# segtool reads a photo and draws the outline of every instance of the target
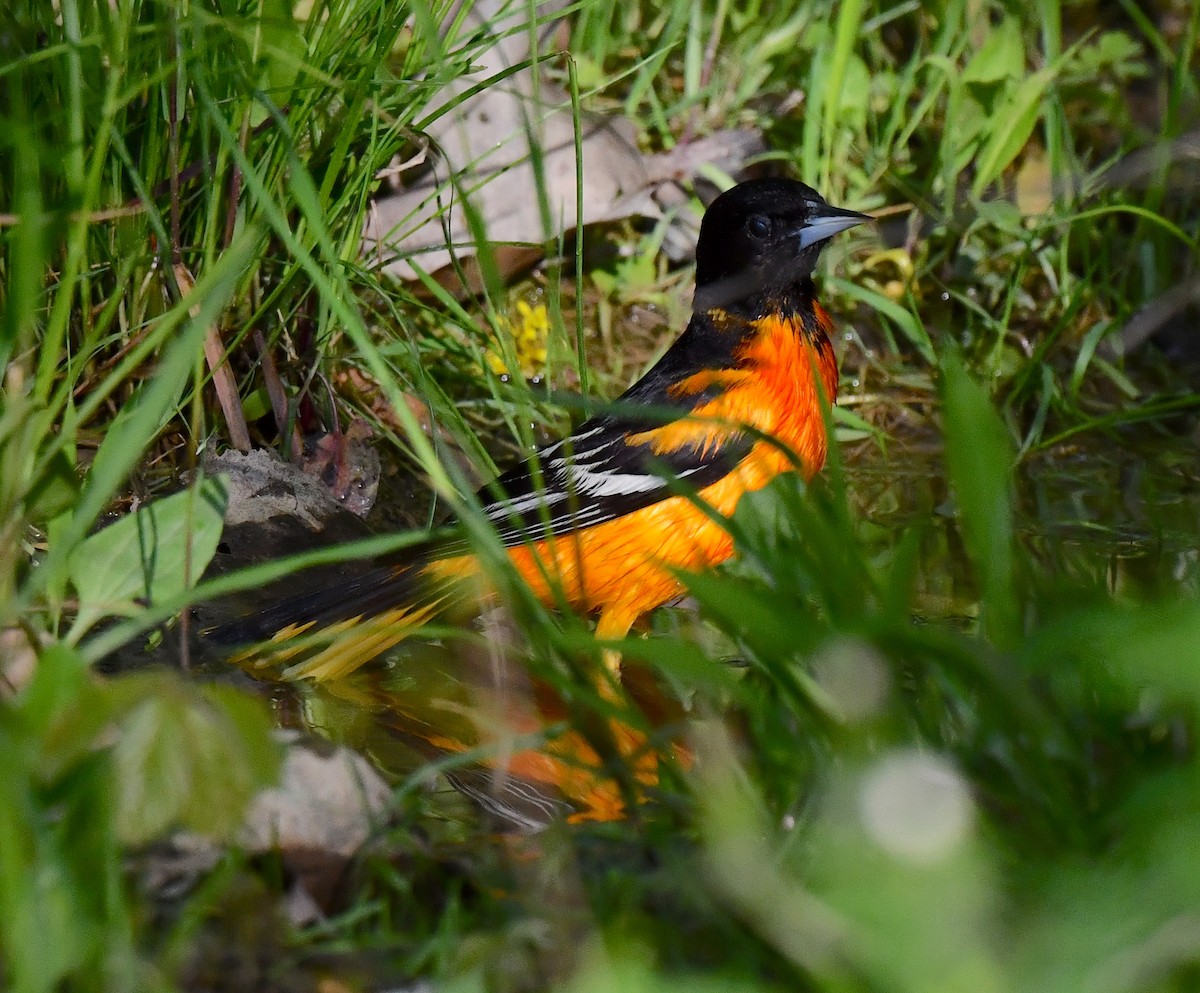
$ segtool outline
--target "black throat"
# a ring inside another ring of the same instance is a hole
[[[697,287],[693,302],[692,312],[698,314],[720,309],[733,316],[753,321],[772,316],[788,319],[812,313],[815,296],[815,287],[811,276],[798,277],[783,284],[772,284],[760,271],[751,270],[744,273],[722,278]]]

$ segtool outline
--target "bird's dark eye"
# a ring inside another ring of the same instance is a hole
[[[771,231],[771,223],[768,217],[760,214],[750,216],[746,223],[746,230],[753,238],[760,239],[767,237]]]

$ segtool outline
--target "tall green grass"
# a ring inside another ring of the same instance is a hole
[[[213,545],[200,531],[206,505],[223,499],[210,480],[184,501],[159,504],[92,539],[87,536],[123,493],[159,489],[222,443],[224,424],[211,406],[203,344],[212,327],[220,328],[245,400],[262,387],[249,332],[259,331],[272,349],[300,352],[301,381],[339,354],[371,371],[410,428],[407,442],[446,494],[454,490],[401,397],[426,381],[421,354],[434,344],[413,300],[381,326],[358,301],[385,291],[359,260],[359,235],[376,172],[412,144],[431,94],[467,70],[482,41],[437,33],[446,9],[350,2],[319,3],[295,20],[286,4],[67,3],[56,8],[25,2],[7,7],[0,22],[0,78],[5,94],[0,189],[4,244],[3,408],[0,412],[0,618],[7,668],[36,651],[36,675],[14,700],[3,703],[1,738],[6,767],[0,898],[4,985],[20,990],[133,988],[170,982],[147,956],[146,918],[122,871],[124,853],[176,826],[229,835],[249,794],[272,778],[276,759],[262,708],[239,694],[195,689],[176,679],[136,676],[95,685],[86,662],[187,601]],[[178,263],[196,278],[186,298],[174,276]],[[434,414],[457,413],[448,399],[434,392]],[[155,475],[147,466],[166,456],[170,471]]]

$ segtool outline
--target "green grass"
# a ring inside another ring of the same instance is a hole
[[[413,150],[439,88],[470,71],[483,43],[462,20],[443,27],[447,6],[328,0],[292,17],[283,3],[66,0],[56,5],[17,1],[0,14],[0,467],[0,654],[8,678],[36,650],[35,675],[0,705],[0,985],[19,991],[228,987],[304,989],[329,976],[351,988],[381,988],[421,974],[447,989],[1186,990],[1197,986],[1200,819],[1194,739],[1200,682],[1193,371],[1148,345],[1123,358],[1110,344],[1133,313],[1194,276],[1199,218],[1190,176],[1172,148],[1196,114],[1198,12],[1172,5],[840,4],[574,4],[570,57],[550,54],[537,70],[564,82],[570,109],[627,113],[652,151],[737,123],[763,128],[773,162],[851,208],[890,208],[874,234],[836,242],[827,253],[822,298],[845,327],[842,403],[830,425],[845,443],[811,489],[786,480],[745,502],[729,525],[741,554],[720,572],[688,579],[696,610],[660,610],[649,634],[621,645],[628,669],[654,679],[679,713],[663,727],[595,686],[601,654],[585,620],[545,610],[505,571],[448,443],[485,475],[542,429],[561,430],[579,407],[555,392],[580,384],[592,400],[614,395],[662,341],[623,352],[620,334],[593,334],[595,300],[621,331],[625,309],[649,299],[681,321],[688,279],[651,261],[585,264],[583,239],[563,265],[511,290],[492,279],[481,301],[422,297],[376,273],[357,243],[378,170]],[[251,696],[172,671],[99,678],[93,665],[205,596],[255,587],[306,562],[360,556],[412,539],[404,534],[199,583],[223,496],[211,480],[154,503],[229,435],[203,356],[212,327],[218,328],[245,409],[262,409],[262,347],[280,364],[292,406],[349,368],[368,376],[374,396],[340,396],[343,420],[381,398],[396,412],[377,432],[466,522],[505,590],[516,637],[457,630],[343,686],[293,691],[302,722],[367,753],[395,782],[394,814],[353,862],[324,922],[298,929],[278,913],[287,868],[230,851],[195,887],[166,905],[140,888],[133,861],[176,826],[229,839],[246,800],[278,767],[265,708]],[[562,712],[517,743],[551,746],[569,731],[592,747],[628,816],[608,823],[560,823],[533,838],[501,840],[446,778],[468,776],[494,746],[435,756],[412,739],[413,720],[445,720],[439,700],[479,713],[481,689],[467,674],[498,645],[503,672],[550,688]],[[486,374],[483,358],[517,299],[538,292],[550,307],[552,363],[539,387]],[[613,719],[649,736],[662,764],[651,786],[613,736]],[[617,224],[606,238],[657,247],[663,233]],[[423,432],[406,398],[425,403],[437,437]],[[196,279],[183,295],[174,264]]]

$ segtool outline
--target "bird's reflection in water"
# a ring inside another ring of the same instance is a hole
[[[386,664],[368,665],[341,681],[294,684],[296,693],[281,693],[281,719],[360,750],[397,784],[450,785],[498,830],[532,832],[556,822],[619,820],[655,793],[664,762],[687,766],[690,757],[679,737],[682,709],[647,668],[624,666],[621,690],[597,689],[595,681],[564,690],[530,676],[507,634],[497,637],[494,621],[485,635],[457,636],[438,641],[412,639]]]

